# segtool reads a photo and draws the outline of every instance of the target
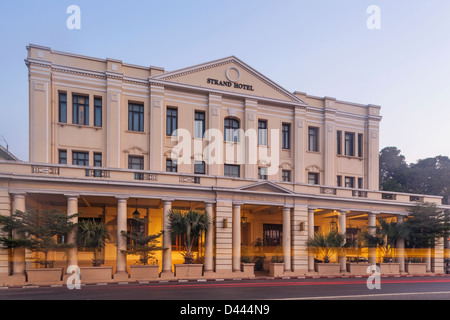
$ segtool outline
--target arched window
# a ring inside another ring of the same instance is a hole
[[[235,142],[239,142],[239,120],[232,118],[226,118],[224,124],[224,131],[225,141]]]

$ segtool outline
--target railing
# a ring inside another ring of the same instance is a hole
[[[262,180],[203,175],[199,176],[180,173],[150,172],[152,171],[109,168],[86,167],[66,165],[33,163],[4,161],[0,160],[0,176],[15,176],[26,179],[27,175],[37,175],[69,178],[100,179],[109,179],[117,181],[144,181],[152,183],[176,185],[177,184],[190,184],[221,188],[234,188],[238,189],[261,181]],[[349,198],[363,198],[369,201],[385,201],[399,203],[411,203],[421,201],[434,203],[438,205],[442,205],[442,197],[416,194],[411,194],[372,190],[353,189],[341,187],[313,185],[301,183],[287,183],[279,181],[269,181],[267,183],[280,186],[285,189],[290,190],[295,194],[325,195],[330,197]]]

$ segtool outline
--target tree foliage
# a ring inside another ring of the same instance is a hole
[[[210,224],[210,217],[205,213],[194,210],[190,210],[185,213],[181,211],[171,210],[169,218],[169,227],[172,233],[177,236],[181,236],[186,250],[185,257],[185,264],[193,263],[194,254],[193,256],[193,250],[192,250],[195,243],[208,229]]]
[[[48,255],[50,251],[61,249],[67,249],[73,246],[65,241],[58,241],[57,236],[61,239],[65,238],[77,225],[71,221],[77,214],[69,216],[65,213],[57,210],[39,210],[20,211],[18,210],[10,216],[0,216],[0,225],[2,225],[1,231],[5,234],[0,237],[0,242],[7,248],[17,248],[21,247],[29,249],[34,252],[43,253],[43,259],[39,254],[34,258],[35,262],[40,264],[47,268],[53,266],[54,261],[49,260]]]
[[[159,239],[162,235],[163,231],[156,234],[147,235],[144,228],[142,231],[139,227],[138,231],[133,230],[132,232],[122,231],[121,234],[128,239],[130,243],[127,247],[127,250],[121,251],[127,254],[139,255],[139,258],[136,262],[139,264],[145,265],[149,264],[149,259],[154,259],[156,250],[157,251],[163,250],[163,247],[159,245]],[[149,223],[149,219],[133,218],[133,220],[136,224],[140,224],[144,225]]]
[[[450,189],[450,159],[446,156],[439,156],[419,160],[415,163],[407,164],[404,157],[396,147],[387,147],[381,150],[379,157],[380,169],[380,190],[389,191],[442,196],[444,205],[449,203]]]
[[[82,248],[93,249],[93,266],[97,266],[100,265],[100,261],[98,259],[98,254],[99,250],[103,248],[110,239],[110,233],[106,226],[104,222],[93,219],[86,219],[79,222],[79,227],[77,237],[77,242],[79,247]]]
[[[324,263],[329,263],[334,254],[345,248],[350,246],[350,243],[346,243],[346,235],[342,234],[335,230],[331,230],[326,233],[322,233],[316,232],[312,238],[307,241],[307,246],[317,255],[322,258]]]

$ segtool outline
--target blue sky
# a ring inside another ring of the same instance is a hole
[[[331,96],[340,100],[381,105],[383,119],[381,124],[380,147],[395,146],[401,150],[408,162],[439,155],[450,156],[449,130],[450,100],[447,94],[450,88],[450,1],[444,1],[362,0],[270,1],[262,0],[220,1],[212,0],[110,1],[54,0],[28,1],[22,0],[2,3],[0,14],[1,63],[0,92],[3,100],[0,106],[0,133],[8,142],[10,151],[23,160],[28,160],[28,81],[25,63],[27,45],[31,43],[50,47],[55,50],[70,52],[101,58],[113,58],[137,65],[164,67],[168,71],[234,55],[290,91],[299,91],[318,96]],[[81,8],[81,30],[70,30],[66,27],[67,7],[74,4]],[[365,22],[369,17],[366,11],[369,5],[378,5],[381,10],[381,30],[369,30]]]

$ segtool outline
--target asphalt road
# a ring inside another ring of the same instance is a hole
[[[268,319],[275,315],[293,309],[298,310],[302,305],[299,301],[307,301],[344,300],[348,301],[361,300],[402,300],[406,301],[425,300],[450,300],[450,276],[430,277],[380,277],[380,289],[369,289],[367,285],[367,277],[359,278],[278,279],[262,280],[237,280],[193,282],[168,282],[164,283],[84,285],[79,289],[69,290],[66,286],[60,287],[16,288],[0,289],[1,306],[5,306],[5,301],[36,300],[41,302],[45,300],[52,301],[95,300],[108,300],[110,304],[120,306],[120,301],[138,300],[145,301],[145,306],[151,308],[164,308],[169,314],[178,315],[181,320],[186,312],[192,318],[198,318],[200,312],[204,312],[201,317],[216,318],[221,315],[230,318],[240,312],[239,317],[246,316],[253,318],[258,316]],[[216,309],[208,311],[207,306]]]

